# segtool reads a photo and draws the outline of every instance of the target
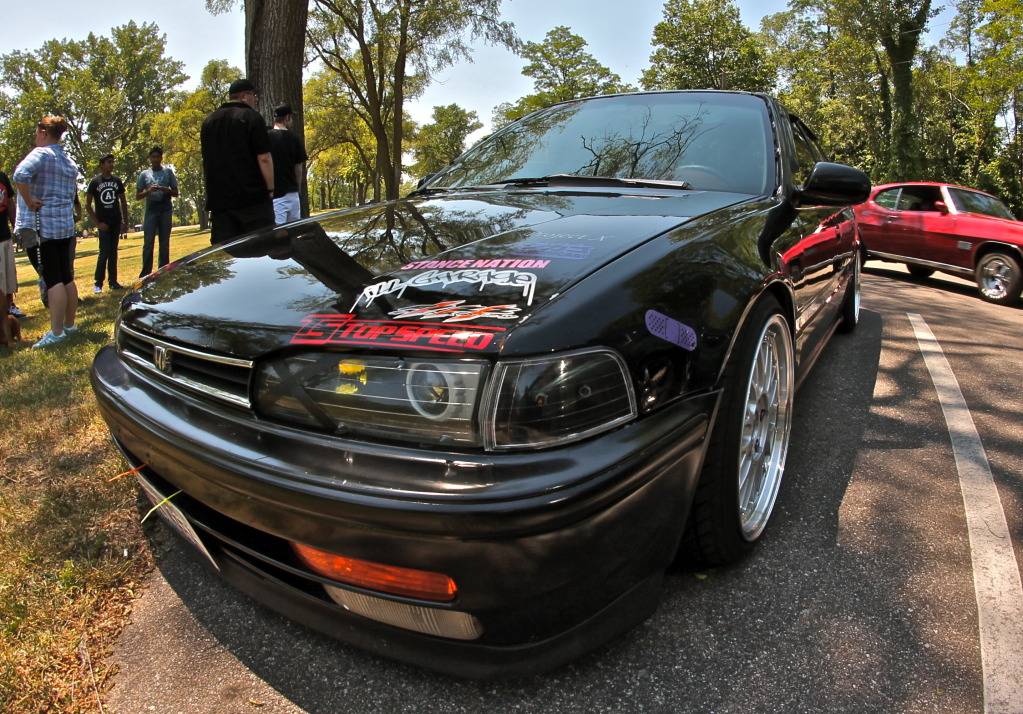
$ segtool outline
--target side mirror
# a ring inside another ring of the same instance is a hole
[[[796,192],[795,199],[796,206],[847,206],[860,203],[866,200],[871,188],[870,180],[864,172],[846,165],[827,162],[817,162],[805,184]]]
[[[418,181],[416,185],[416,189],[422,188],[427,182],[435,176],[437,172],[431,172],[424,176]]]
[[[950,211],[946,203],[942,200],[938,200],[933,203],[934,209],[944,215],[948,215]]]

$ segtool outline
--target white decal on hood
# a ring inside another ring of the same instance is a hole
[[[398,309],[389,313],[390,317],[396,320],[415,318],[423,320],[432,319],[438,319],[446,323],[463,322],[481,318],[509,320],[517,319],[521,308],[511,304],[485,306],[476,304],[465,304],[465,300],[442,301],[431,305],[414,305]]]
[[[488,285],[521,288],[523,296],[527,299],[527,306],[532,304],[537,279],[534,273],[515,270],[473,269],[450,271],[432,270],[404,279],[397,278],[381,282],[365,287],[352,306],[353,311],[362,301],[366,307],[371,305],[376,298],[393,294],[401,298],[407,288],[422,288],[439,285],[444,287],[457,283],[479,284],[480,293]]]

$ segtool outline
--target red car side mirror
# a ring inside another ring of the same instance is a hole
[[[941,200],[937,200],[939,201],[935,201],[933,205],[935,210],[945,215],[949,214],[949,209],[945,202]]]

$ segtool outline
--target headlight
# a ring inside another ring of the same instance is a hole
[[[487,448],[506,449],[528,447],[547,447],[578,440],[615,427],[636,417],[636,402],[625,364],[616,353],[605,350],[591,350],[564,354],[548,358],[498,363],[494,377],[494,388],[485,419]]]
[[[394,440],[456,446],[485,447],[490,450],[551,447],[583,439],[630,421],[637,415],[636,401],[625,364],[616,352],[596,348],[543,358],[499,362],[494,369],[487,399],[482,400],[489,364],[470,360],[431,360],[330,353],[304,353],[263,362],[257,373],[255,403],[258,413],[266,418],[338,434],[375,436]]]
[[[333,353],[304,353],[264,362],[259,369],[256,386],[256,407],[261,416],[334,433],[356,434],[423,443],[481,446],[476,407],[486,371],[486,363],[474,361],[415,360],[393,357],[355,356]]]

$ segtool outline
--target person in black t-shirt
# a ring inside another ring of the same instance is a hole
[[[273,203],[276,224],[280,225],[299,220],[301,215],[299,190],[304,176],[304,163],[308,158],[301,140],[291,130],[293,122],[293,113],[290,105],[282,104],[274,110],[274,126],[269,133],[271,149],[274,164],[275,190]]]
[[[200,137],[208,209],[211,213],[211,244],[218,244],[243,234],[274,224],[272,197],[274,193],[274,172],[267,129],[262,116],[255,110],[258,94],[253,84],[247,78],[233,81],[229,89],[229,101],[206,117],[202,125]]]
[[[108,154],[100,159],[100,174],[93,178],[89,184],[86,193],[86,207],[89,215],[97,227],[99,236],[99,252],[94,277],[94,294],[102,291],[104,272],[108,275],[110,289],[123,289],[117,279],[117,258],[119,237],[127,232],[128,211],[124,185],[121,179],[113,175],[114,155]]]

